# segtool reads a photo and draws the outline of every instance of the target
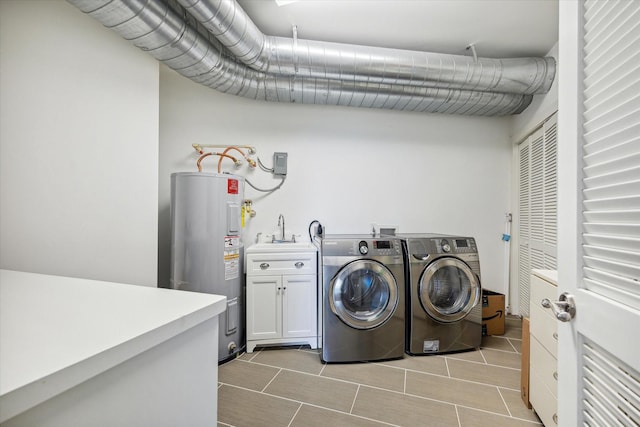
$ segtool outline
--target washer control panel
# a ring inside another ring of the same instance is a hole
[[[323,256],[359,256],[363,257],[390,256],[397,256],[402,257],[403,254],[401,240],[393,238],[373,238],[362,236],[357,236],[353,238],[328,236],[322,240],[322,250]]]
[[[375,255],[385,255],[390,256],[395,255],[402,254],[401,244],[399,240],[373,240],[372,242],[375,249]]]

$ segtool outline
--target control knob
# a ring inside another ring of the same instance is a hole
[[[359,250],[360,254],[365,255],[368,253],[369,249],[366,241],[361,241],[359,244]]]
[[[444,238],[441,242],[441,245],[443,252],[447,253],[450,252],[451,248],[449,242],[445,239]]]

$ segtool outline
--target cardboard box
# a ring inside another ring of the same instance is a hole
[[[482,290],[482,335],[503,335],[505,331],[505,296],[502,294],[486,290]]]
[[[530,352],[530,333],[529,318],[523,318],[522,325],[522,341],[521,372],[521,397],[528,409],[533,408],[529,400],[529,374]]]

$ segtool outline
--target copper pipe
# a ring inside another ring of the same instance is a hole
[[[230,147],[228,145],[214,144],[205,144],[193,143],[192,145],[196,150],[204,148],[226,148]],[[254,146],[246,145],[234,145],[234,147],[236,147],[248,150],[249,155],[250,154],[255,154],[256,150]]]
[[[203,172],[202,171],[201,161],[205,158],[211,155],[217,155],[217,156],[230,158],[234,163],[238,160],[232,156],[228,155],[224,153],[212,152],[202,154],[198,159],[197,162],[197,167],[199,172]],[[217,171],[220,172],[220,170]]]
[[[227,155],[225,154],[232,149],[236,150],[236,151],[240,152],[245,159],[247,158],[244,152],[238,148],[234,146],[228,146],[222,153],[223,155]],[[218,173],[222,172],[221,171],[222,157],[220,157],[218,163]]]

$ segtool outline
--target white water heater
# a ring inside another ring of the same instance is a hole
[[[171,174],[171,270],[170,285],[174,289],[224,295],[227,299],[227,310],[220,315],[219,346],[218,360],[223,361],[233,356],[245,347],[245,325],[242,225],[242,206],[244,191],[244,178],[236,175],[199,172],[183,172]]]

